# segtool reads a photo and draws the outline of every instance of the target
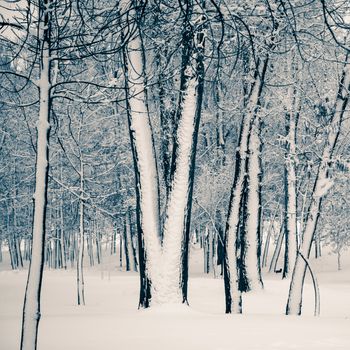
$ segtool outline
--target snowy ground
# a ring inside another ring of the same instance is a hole
[[[283,315],[288,291],[288,282],[280,280],[280,275],[265,274],[265,290],[244,296],[243,305],[244,315],[224,315],[223,280],[201,275],[201,255],[193,253],[192,264],[192,276],[189,287],[190,307],[169,305],[140,311],[137,310],[138,291],[138,274],[118,271],[116,256],[102,266],[86,270],[86,307],[78,307],[75,303],[75,271],[45,271],[42,300],[42,317],[39,333],[39,350],[97,350],[122,349],[126,350],[143,349],[147,350],[194,349],[209,350],[282,349],[350,349],[350,253],[345,257],[343,271],[336,271],[335,257],[326,255],[314,263],[321,289],[321,317],[313,318],[313,289],[307,281],[303,317],[288,317]],[[10,350],[19,348],[21,313],[26,275],[26,271],[12,272],[4,263],[0,265],[0,350]]]

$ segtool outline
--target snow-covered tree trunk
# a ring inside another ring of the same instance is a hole
[[[172,179],[166,209],[164,228],[163,253],[163,266],[162,273],[164,284],[161,292],[158,296],[160,301],[164,302],[167,297],[167,302],[187,302],[188,261],[192,200],[197,142],[204,87],[204,22],[206,18],[201,6],[186,3],[185,9],[184,28],[182,36],[182,60],[180,90],[177,113],[177,122],[174,147],[172,169]],[[192,18],[195,13],[197,18]],[[192,23],[196,23],[196,28]]]
[[[241,294],[239,290],[239,273],[237,263],[237,243],[240,220],[240,215],[241,199],[243,195],[244,187],[244,182],[246,177],[245,172],[245,166],[248,150],[248,145],[253,114],[246,113],[243,118],[238,148],[236,152],[235,171],[233,187],[232,187],[227,221],[225,235],[225,240],[224,277],[225,291],[226,313],[242,313],[241,300]]]
[[[270,263],[269,272],[276,272],[277,268],[277,265],[279,258],[282,246],[284,236],[283,225],[281,225],[280,228],[275,245],[275,247],[272,258]]]
[[[261,152],[260,129],[260,120],[257,116],[252,126],[249,142],[249,153],[248,184],[247,215],[245,245],[245,267],[247,286],[247,290],[255,290],[261,288],[263,285],[261,275],[260,255],[261,247],[260,229],[261,211]]]
[[[84,255],[84,242],[85,238],[84,229],[84,197],[83,199],[84,193],[84,164],[81,158],[80,165],[80,188],[79,211],[79,230],[77,242],[77,301],[78,305],[85,305],[84,277],[83,269]]]
[[[130,231],[131,246],[132,250],[132,258],[133,262],[132,263],[133,267],[133,271],[138,272],[138,267],[137,248],[137,243],[135,239],[135,237],[133,233],[133,224],[131,207],[129,207],[128,210],[128,220]]]
[[[348,104],[350,87],[350,73],[349,54],[347,54],[346,61],[335,102],[333,111],[326,139],[313,188],[311,200],[308,211],[302,241],[293,272],[286,309],[286,315],[300,315],[302,307],[302,296],[305,276],[307,265],[302,257],[309,258],[313,239],[314,237],[320,212],[321,211],[322,199],[332,184],[329,174],[329,167],[332,160],[332,156],[336,146],[341,129],[344,113]]]
[[[287,92],[286,103],[285,107],[286,111],[286,128],[285,151],[284,185],[285,189],[284,214],[284,227],[285,247],[283,273],[283,278],[289,277],[290,274],[293,270],[297,254],[298,247],[297,226],[297,199],[296,158],[297,127],[300,108],[300,97],[294,85],[290,85]],[[295,81],[298,77],[298,69],[296,59],[293,54],[289,58],[290,79]]]
[[[47,190],[48,168],[49,163],[48,154],[48,148],[50,124],[50,58],[50,10],[51,0],[45,0],[40,4],[39,13],[39,28],[40,60],[40,72],[39,89],[40,93],[39,112],[39,119],[37,125],[37,149],[36,164],[33,225],[32,238],[32,245],[31,260],[29,268],[23,308],[23,312],[21,342],[21,350],[34,350],[37,346],[37,338],[40,315],[40,301],[43,269],[44,263],[45,231],[45,218],[47,199]]]
[[[193,122],[194,126],[193,132],[191,138],[192,139],[189,169],[189,182],[187,200],[185,221],[184,234],[182,245],[182,263],[181,279],[182,299],[184,303],[188,303],[187,297],[188,287],[189,249],[190,243],[191,221],[192,208],[196,157],[198,136],[199,132],[199,127],[202,111],[202,104],[204,92],[204,85],[205,67],[204,63],[205,43],[205,27],[204,23],[207,17],[203,14],[203,8],[205,8],[205,1],[201,0],[200,5],[195,5],[194,10],[198,15],[195,21],[199,29],[193,33],[194,29],[184,32],[183,37],[184,44],[183,51],[183,63],[182,71],[183,81],[186,82],[189,66],[195,67],[191,79],[195,79],[196,86],[195,97],[195,113]],[[179,107],[178,111],[182,110]]]
[[[277,215],[277,212],[278,208],[277,208],[272,218],[268,221],[267,234],[265,239],[265,243],[263,256],[262,263],[262,267],[266,267],[267,265],[268,256],[270,243],[272,232],[273,231],[274,231],[275,220]]]
[[[228,215],[225,234],[225,247],[224,274],[226,313],[242,313],[241,299],[241,295],[239,291],[239,270],[240,266],[237,266],[237,254],[242,255],[237,252],[237,242],[239,230],[243,227],[246,231],[245,223],[241,221],[241,207],[245,197],[247,174],[249,167],[249,161],[248,156],[251,133],[254,121],[255,120],[265,76],[268,60],[267,58],[261,63],[261,70],[258,65],[255,72],[255,80],[252,85],[247,104],[246,112],[243,116],[242,124],[240,132],[239,142],[236,153],[235,170],[234,180],[231,192]]]
[[[290,272],[293,271],[294,266],[297,254],[297,202],[296,179],[296,143],[297,111],[295,91],[293,87],[289,87],[289,92],[287,98],[290,104],[287,106],[286,121],[286,145],[285,168],[285,202],[284,225],[285,249],[284,259],[283,278],[288,277]]]
[[[129,216],[129,212],[128,211],[125,215],[125,224],[124,233],[125,239],[124,237],[125,247],[125,253],[126,267],[126,271],[128,271],[135,270],[135,266],[133,250],[133,246],[131,230],[130,224],[131,225]]]
[[[64,216],[64,207],[63,192],[64,191],[60,192],[60,207],[59,211],[60,221],[60,236],[61,252],[61,256],[62,266],[65,270],[67,267],[67,257],[66,248],[67,250],[65,237]],[[60,152],[60,180],[62,183],[63,177],[63,168],[62,159],[62,155]]]
[[[152,303],[171,303],[183,301],[183,292],[182,287],[183,283],[182,275],[187,272],[187,253],[189,227],[193,185],[195,152],[199,122],[203,84],[203,76],[198,75],[200,63],[195,58],[193,49],[194,43],[193,30],[190,18],[192,11],[192,5],[186,4],[186,15],[184,31],[180,90],[176,120],[177,120],[171,171],[171,181],[166,208],[164,225],[161,233],[160,227],[158,177],[151,125],[148,113],[145,86],[143,47],[139,28],[137,24],[137,14],[135,8],[130,8],[128,2],[122,2],[121,7],[124,12],[128,7],[129,31],[130,36],[124,55],[129,124],[134,160],[136,179],[138,223],[140,255],[141,294],[147,294],[145,303],[141,299],[140,304],[147,307],[152,294]],[[130,24],[130,17],[135,19],[134,25]],[[143,284],[147,290],[142,292]],[[163,236],[162,245],[159,238]],[[145,263],[142,267],[142,258]]]
[[[144,64],[142,54],[142,43],[137,22],[137,15],[134,8],[128,9],[129,3],[123,0],[120,4],[121,11],[125,13],[128,11],[128,33],[130,37],[124,53],[124,57],[129,126],[134,162],[136,182],[137,212],[137,218],[139,249],[139,261],[141,285],[140,292],[140,306],[145,307],[149,306],[150,298],[158,288],[159,278],[158,268],[159,268],[161,255],[159,209],[159,200],[158,177],[151,125],[148,111],[145,91],[144,68]]]
[[[159,302],[183,302],[181,285],[182,281],[181,276],[182,272],[182,252],[187,211],[188,197],[191,183],[190,176],[194,143],[193,143],[196,126],[196,117],[197,101],[196,97],[198,84],[198,80],[194,71],[193,73],[188,65],[186,74],[188,75],[185,90],[182,91],[181,108],[182,112],[178,122],[176,137],[176,155],[175,168],[167,205],[164,226],[163,255],[164,259],[162,274],[163,285],[157,296]]]

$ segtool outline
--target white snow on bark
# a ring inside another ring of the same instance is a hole
[[[236,244],[239,221],[240,205],[240,198],[242,193],[245,173],[244,172],[244,167],[247,155],[248,136],[249,130],[250,120],[249,115],[244,116],[242,133],[241,138],[241,144],[239,150],[241,161],[237,182],[231,202],[231,205],[227,223],[228,225],[226,232],[226,259],[228,267],[228,271],[232,304],[231,305],[231,313],[241,313],[241,294],[238,285],[238,274],[236,256]]]
[[[254,290],[262,288],[261,277],[259,273],[260,269],[258,257],[257,253],[258,251],[259,210],[260,205],[259,194],[259,177],[261,169],[260,168],[260,141],[258,131],[259,133],[259,120],[257,117],[252,126],[249,144],[249,153],[250,151],[249,160],[249,190],[247,208],[248,217],[247,218],[246,243],[246,269],[247,277],[250,289]]]
[[[322,197],[326,195],[333,186],[334,182],[333,179],[329,178],[326,178],[319,181],[319,185],[317,189],[317,192],[315,192],[315,196],[318,197]]]
[[[131,121],[131,128],[137,159],[140,181],[141,222],[145,244],[147,273],[152,282],[151,286],[152,304],[175,303],[182,303],[181,278],[182,245],[188,196],[193,136],[195,128],[196,107],[197,103],[196,92],[198,81],[194,76],[191,67],[187,67],[185,74],[189,76],[185,89],[182,93],[181,108],[182,112],[179,118],[176,137],[178,145],[176,157],[176,165],[166,210],[166,216],[163,229],[163,247],[160,242],[160,226],[158,180],[157,176],[156,159],[153,146],[151,126],[146,103],[143,60],[142,53],[142,43],[137,28],[136,33],[128,43],[128,86]],[[119,7],[125,11],[129,7],[128,2],[122,1]],[[135,16],[135,9],[129,9],[128,16]]]
[[[83,198],[80,198],[79,209],[79,231],[77,243],[78,250],[77,265],[77,297],[78,305],[85,305],[84,278],[83,270],[84,250],[84,205]],[[80,196],[83,196],[84,190],[84,164],[80,158]],[[82,157],[82,155],[79,156]]]
[[[40,319],[40,299],[42,275],[44,259],[43,249],[45,242],[45,215],[47,183],[48,159],[48,135],[50,126],[49,121],[50,77],[50,60],[49,43],[44,40],[42,48],[42,57],[39,86],[40,90],[39,119],[37,125],[37,149],[36,168],[35,183],[33,228],[31,260],[28,275],[24,302],[22,327],[21,350],[36,350],[38,324]],[[39,38],[44,39],[44,34],[43,24],[41,21],[39,31]]]
[[[152,138],[152,133],[149,116],[146,104],[146,100],[144,80],[143,61],[141,52],[142,48],[141,41],[138,31],[132,40],[128,42],[128,80],[129,100],[131,119],[131,129],[137,157],[137,161],[140,181],[140,197],[141,223],[144,236],[144,240],[147,257],[147,269],[146,273],[151,277],[153,290],[152,295],[156,294],[156,290],[159,278],[158,267],[160,264],[161,254],[159,216],[158,180],[157,175],[156,160]]]
[[[191,155],[193,143],[193,135],[195,126],[196,104],[196,95],[197,79],[189,78],[188,85],[183,97],[183,108],[177,131],[178,148],[176,158],[176,165],[167,207],[164,228],[163,257],[164,259],[162,267],[162,291],[156,294],[157,302],[181,302],[182,298],[180,285],[182,244],[188,195],[191,160]]]
[[[245,175],[245,166],[248,154],[248,150],[249,134],[251,130],[251,126],[256,116],[256,109],[258,104],[260,83],[258,77],[253,87],[253,90],[247,104],[248,108],[246,113],[243,117],[242,123],[241,138],[238,152],[239,152],[241,159],[239,172],[237,181],[231,201],[230,206],[230,210],[227,221],[228,227],[226,231],[226,259],[229,270],[229,274],[230,290],[232,302],[231,309],[231,313],[241,313],[241,294],[238,288],[238,275],[236,257],[236,245],[238,228],[240,217],[240,201],[242,194]]]
[[[283,271],[286,278],[293,271],[297,254],[297,203],[296,180],[296,110],[297,106],[293,106],[294,87],[292,86],[288,90],[287,105],[287,113],[289,113],[289,122],[287,139],[288,145],[288,153],[286,157],[286,165],[285,163],[286,171],[287,190],[286,197],[287,195],[286,214],[287,226],[286,228],[288,232],[287,238],[288,240],[287,244],[288,248],[287,255],[288,255],[287,270]]]

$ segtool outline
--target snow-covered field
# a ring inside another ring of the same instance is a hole
[[[280,275],[264,274],[265,290],[243,295],[243,315],[225,315],[223,281],[201,274],[201,254],[197,251],[192,255],[191,264],[192,275],[189,286],[190,307],[175,305],[167,305],[146,310],[137,310],[138,292],[138,274],[119,271],[117,257],[111,257],[101,266],[86,269],[85,275],[86,297],[87,306],[81,308],[76,305],[75,274],[73,270],[63,271],[45,270],[42,297],[42,316],[39,332],[39,350],[99,350],[120,349],[124,350],[143,349],[147,350],[194,349],[209,350],[282,349],[350,349],[350,254],[344,257],[343,271],[336,271],[335,257],[325,254],[321,259],[313,262],[317,273],[321,295],[321,316],[317,318],[313,317],[313,288],[308,280],[306,286],[303,313],[302,317],[286,317],[284,313],[288,290],[288,281],[280,281]],[[1,263],[0,268],[0,343],[1,350],[19,349],[22,304],[26,277],[26,270],[12,272],[6,263]]]

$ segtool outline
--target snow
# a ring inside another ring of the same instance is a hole
[[[317,272],[321,291],[321,316],[317,318],[313,317],[313,290],[309,280],[306,281],[303,316],[285,316],[284,312],[289,284],[287,280],[280,280],[281,275],[264,275],[264,290],[243,295],[243,315],[224,315],[224,280],[202,275],[202,250],[191,250],[191,277],[189,283],[189,295],[190,307],[176,304],[157,305],[147,310],[137,310],[139,277],[136,273],[117,271],[118,257],[105,258],[105,265],[86,269],[86,307],[76,306],[76,283],[74,270],[46,270],[44,274],[42,298],[42,317],[39,330],[38,348],[44,350],[75,350],[150,349],[182,349],[186,350],[273,349],[321,349],[350,349],[350,305],[348,301],[350,293],[350,252],[344,253],[344,270],[337,272],[336,256],[324,254],[322,258],[312,262]],[[8,350],[19,349],[21,313],[27,271],[10,271],[6,263],[1,263],[0,268],[0,329],[1,349]]]
[[[333,179],[329,178],[324,178],[319,181],[318,192],[317,190],[316,196],[322,197],[326,195],[333,186],[334,182]]]

